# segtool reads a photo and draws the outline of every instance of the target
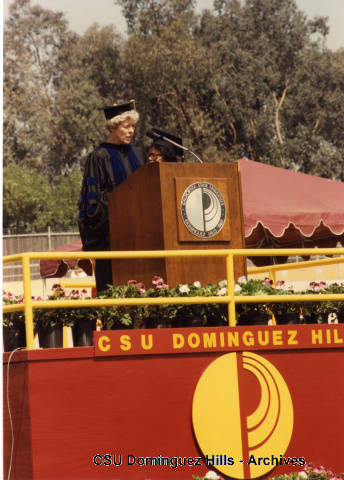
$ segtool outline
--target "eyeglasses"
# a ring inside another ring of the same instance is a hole
[[[148,158],[153,160],[154,161],[159,158],[162,158],[162,155],[159,153],[155,154],[153,153],[149,153],[148,156]]]

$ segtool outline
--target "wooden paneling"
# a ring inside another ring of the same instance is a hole
[[[240,183],[237,163],[225,164],[221,163],[203,164],[156,163],[147,165],[138,170],[110,194],[109,203],[111,246],[112,250],[148,250],[203,249],[244,248],[243,224]],[[211,283],[225,279],[226,274],[224,258],[197,257],[161,260],[113,260],[113,276],[115,284],[125,284],[129,279],[142,280],[149,285],[153,275],[161,275],[171,287],[181,283],[186,283],[198,280],[203,284]],[[195,182],[206,181],[220,187],[226,204],[228,226],[210,239],[198,238],[190,233],[189,240],[180,241],[180,206],[178,202],[183,187]],[[245,258],[237,258],[235,262],[235,277],[246,274]]]
[[[160,183],[160,172],[158,164],[148,164],[135,172],[109,195],[109,217],[111,241],[111,249],[116,251],[145,250],[164,250],[164,242],[162,216],[163,210]],[[117,260],[112,260],[113,272],[113,282],[118,285],[125,284],[131,279],[142,281],[149,287],[153,275],[160,275],[166,278],[165,263],[164,259],[151,259]]]

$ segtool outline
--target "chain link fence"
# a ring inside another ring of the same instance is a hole
[[[3,235],[3,255],[6,256],[25,252],[48,251],[53,250],[80,239],[78,232],[52,232],[49,228],[47,232],[17,235]],[[14,262],[16,263],[5,265],[3,267],[3,282],[16,281],[22,281],[22,267],[20,262]],[[30,264],[32,280],[39,279],[41,278],[39,268],[39,261],[35,261]]]

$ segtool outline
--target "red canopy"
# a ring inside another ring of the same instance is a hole
[[[246,247],[279,246],[335,246],[338,241],[344,242],[344,183],[284,169],[245,159],[239,160],[241,178]]]
[[[92,264],[90,260],[84,259],[67,259],[63,259],[57,260],[54,259],[50,260],[40,260],[40,273],[42,277],[63,277],[69,269],[75,269],[77,266],[83,269],[87,275],[92,275]],[[54,251],[75,252],[82,250],[82,245],[81,240],[77,240],[73,242],[62,246]]]

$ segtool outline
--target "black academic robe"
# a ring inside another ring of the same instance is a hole
[[[143,150],[138,147],[133,147],[129,145],[116,145],[105,142],[101,144],[92,152],[87,156],[79,204],[79,229],[84,251],[97,251],[110,250],[110,242],[108,212],[108,194],[130,175],[134,171],[146,162]],[[123,199],[123,206],[125,203],[125,199]]]

